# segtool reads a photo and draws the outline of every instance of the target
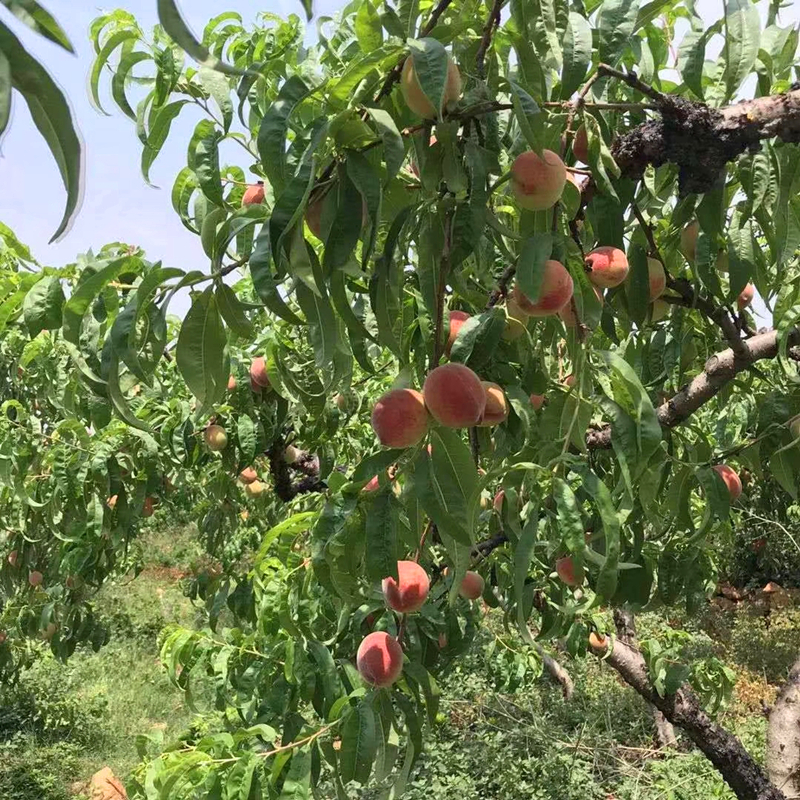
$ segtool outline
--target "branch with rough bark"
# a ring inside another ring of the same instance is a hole
[[[702,372],[682,388],[679,392],[656,409],[658,420],[662,427],[669,429],[678,426],[714,397],[718,392],[741,372],[747,369],[759,360],[776,358],[779,349],[777,332],[773,330],[760,333],[742,342],[741,352],[728,349],[713,356],[707,361]],[[587,448],[597,449],[610,447],[612,434],[610,424],[601,428],[589,430],[586,435]],[[794,328],[787,334],[789,347],[800,344],[800,329]]]
[[[661,93],[644,83],[632,72],[625,73],[602,64],[598,68],[598,73],[621,80],[654,101],[661,119],[649,120],[620,137],[612,145],[611,151],[624,177],[639,179],[649,164],[657,167],[669,162],[679,167],[679,191],[682,196],[691,193],[704,193],[713,187],[726,164],[744,153],[757,149],[763,139],[778,138],[787,143],[800,143],[800,88],[792,88],[789,92],[749,100],[718,109],[685,98]]]
[[[659,695],[652,685],[644,659],[638,651],[618,639],[609,653],[607,645],[595,650],[639,695],[659,709],[670,722],[683,729],[692,741],[714,765],[740,800],[787,800],[786,796],[771,783],[761,767],[744,747],[738,739],[711,719],[703,710],[691,688],[685,685],[672,694]]]
[[[795,663],[786,682],[781,690],[769,716],[766,753],[768,773],[772,782],[782,791],[788,800],[797,800],[800,796],[800,658]]]

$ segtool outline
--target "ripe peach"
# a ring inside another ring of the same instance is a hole
[[[572,302],[570,300],[558,314],[559,317],[567,327],[575,327],[576,323],[576,317],[573,310]],[[593,287],[596,296],[600,304],[602,305],[604,301],[602,292],[598,287]]]
[[[588,136],[585,126],[581,125],[578,129],[575,135],[572,146],[572,152],[576,159],[584,163],[588,163]]]
[[[602,288],[612,288],[621,284],[627,276],[629,271],[629,264],[625,253],[618,248],[610,246],[601,246],[586,255],[585,262],[589,270],[589,279],[596,286]]]
[[[737,298],[737,305],[740,312],[750,305],[753,299],[755,288],[752,283],[748,283]]]
[[[362,492],[371,492],[379,490],[380,485],[378,476],[376,475],[362,488]]]
[[[591,649],[603,651],[607,648],[607,637],[594,631],[589,634],[589,645]]]
[[[546,399],[546,395],[530,394],[530,401],[531,405],[535,411],[539,411],[544,405]]]
[[[392,577],[385,578],[382,583],[382,589],[387,606],[400,613],[415,612],[423,605],[427,597],[430,585],[429,577],[423,568],[414,561],[404,560],[398,562],[398,582]]]
[[[152,516],[154,512],[154,502],[152,497],[146,497],[143,504],[142,511],[142,517],[148,518]]]
[[[245,493],[248,497],[253,498],[260,496],[266,490],[266,485],[259,480],[255,480],[250,483],[246,484],[244,489]]]
[[[582,584],[584,578],[582,570],[580,574],[576,574],[573,559],[569,556],[564,556],[556,560],[556,572],[561,581],[572,587]]]
[[[575,375],[571,374],[564,379],[563,384],[568,389],[572,389],[576,384],[576,379]]]
[[[479,423],[483,415],[486,403],[486,394],[479,378],[471,369],[459,363],[450,363],[438,367],[431,371],[426,378],[423,389],[424,402],[429,412],[442,426],[455,428],[473,426]]]
[[[506,305],[506,311],[507,315],[506,326],[503,334],[503,338],[508,341],[513,341],[523,336],[526,331],[529,315],[523,311],[519,304],[512,295],[507,298]]]
[[[467,571],[463,579],[459,588],[459,593],[461,597],[470,600],[475,600],[481,597],[483,593],[485,584],[484,578],[478,573],[473,571]]]
[[[242,198],[242,206],[246,206],[258,204],[263,204],[265,195],[263,182],[258,183],[249,185],[245,191]]]
[[[514,286],[513,298],[523,312],[531,316],[545,316],[557,314],[569,303],[572,297],[574,288],[573,279],[567,270],[560,262],[553,260],[546,260],[544,267],[544,272],[538,301],[534,303],[524,295],[518,284]]]
[[[695,220],[686,225],[681,231],[680,242],[680,251],[689,262],[694,262],[696,255],[696,250],[697,240],[700,230],[699,221]]]
[[[648,257],[647,260],[649,280],[650,300],[654,301],[662,295],[666,288],[666,274],[660,261],[656,259]]]
[[[10,566],[16,567],[18,563],[18,550],[12,550],[7,557],[7,561]]]
[[[383,631],[377,631],[367,635],[358,648],[356,661],[358,671],[363,679],[368,683],[378,687],[387,687],[394,683],[401,675],[403,663],[403,650],[396,639]]]
[[[239,477],[240,481],[245,484],[250,484],[258,479],[258,475],[256,471],[253,467],[247,467],[239,473]]]
[[[670,304],[665,301],[657,298],[652,304],[651,311],[651,321],[654,323],[659,321],[668,316],[671,308]]]
[[[457,310],[452,310],[449,315],[449,330],[448,339],[445,350],[446,354],[449,356],[453,345],[457,337],[459,331],[466,320],[470,319],[470,315],[465,312]]]
[[[740,496],[742,492],[742,484],[738,474],[729,466],[725,464],[713,465],[713,469],[720,475],[727,487],[730,495],[731,502],[735,502]]]
[[[544,150],[541,157],[533,151],[525,151],[514,160],[511,169],[511,179],[513,191],[519,205],[526,210],[544,210],[553,207],[562,195],[567,177],[565,165],[559,155],[550,150]]]
[[[396,389],[388,392],[377,401],[372,412],[371,423],[380,443],[384,446],[394,448],[406,448],[416,444],[426,435],[428,420],[423,394],[413,389]]]
[[[219,425],[214,424],[208,426],[205,431],[205,441],[211,451],[220,451],[225,449],[228,443],[228,439],[227,434],[224,429]]]
[[[504,490],[500,489],[496,494],[493,501],[493,508],[498,514],[502,514],[502,508],[505,496]]]
[[[495,383],[483,381],[482,384],[485,390],[486,400],[484,412],[479,426],[486,427],[493,426],[501,423],[507,419],[509,411],[507,400],[502,387]]]
[[[30,572],[28,580],[30,585],[35,588],[41,586],[43,582],[43,576],[41,572],[35,570]]]
[[[227,387],[228,391],[232,391],[236,389],[237,385],[236,378],[232,375],[230,375],[228,381]]]
[[[400,80],[401,92],[408,108],[415,114],[426,119],[434,119],[438,117],[440,109],[436,109],[431,101],[423,92],[418,80],[414,65],[413,55],[409,55],[404,62]],[[443,109],[450,103],[457,100],[461,93],[461,77],[458,68],[448,54],[447,76],[442,104]]]
[[[108,498],[106,505],[107,505],[109,509],[113,510],[115,507],[117,503],[118,499],[118,494],[117,496],[116,494]]]
[[[262,357],[256,357],[252,362],[250,368],[251,386],[253,382],[260,388],[269,388],[271,384],[269,378],[265,359]]]

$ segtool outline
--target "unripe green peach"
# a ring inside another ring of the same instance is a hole
[[[375,404],[371,418],[371,424],[382,446],[394,448],[406,448],[416,444],[427,434],[428,418],[423,394],[413,389],[394,389],[382,396]]]
[[[671,308],[670,304],[665,301],[657,298],[652,304],[651,309],[651,320],[653,323],[663,320],[669,313]]]
[[[544,267],[539,297],[535,303],[525,296],[517,283],[514,288],[513,298],[523,312],[531,316],[545,316],[558,314],[571,300],[574,288],[572,277],[563,265],[555,260],[546,260]]]
[[[359,674],[368,683],[377,687],[389,687],[401,676],[403,664],[403,650],[396,639],[383,631],[377,631],[367,635],[358,648],[356,661]]]
[[[529,210],[543,210],[551,208],[556,204],[562,195],[567,178],[566,168],[559,155],[549,150],[544,150],[541,156],[530,150],[518,155],[511,167],[511,181],[514,194],[520,207]]]
[[[437,422],[446,427],[456,428],[473,426],[479,423],[483,415],[486,403],[486,394],[479,378],[473,371],[464,365],[455,362],[437,367],[428,374],[423,389],[424,402],[428,410]]]
[[[629,264],[625,253],[618,248],[610,246],[602,246],[592,251],[586,255],[585,262],[589,271],[589,279],[596,286],[602,288],[612,288],[621,284],[627,276],[629,271]]]
[[[438,119],[440,109],[436,109],[432,102],[424,93],[419,83],[414,65],[414,55],[409,55],[404,62],[400,80],[401,93],[408,107],[413,113],[426,119]],[[446,80],[442,107],[446,108],[448,104],[457,100],[461,93],[461,79],[459,69],[448,55]]]
[[[210,450],[215,451],[220,451],[226,449],[228,442],[227,432],[219,425],[214,424],[208,426],[205,430],[205,441]]]

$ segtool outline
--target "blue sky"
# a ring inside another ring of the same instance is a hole
[[[59,243],[46,244],[60,221],[65,198],[57,169],[47,148],[31,121],[25,104],[16,98],[11,126],[3,140],[0,161],[0,219],[11,227],[44,264],[59,266],[72,261],[77,254],[111,241],[121,241],[142,246],[152,260],[161,259],[165,265],[189,269],[207,269],[207,261],[198,239],[182,226],[171,207],[170,192],[176,172],[185,164],[185,146],[201,112],[184,109],[150,175],[159,190],[146,186],[139,169],[141,150],[132,122],[121,114],[110,100],[106,105],[112,116],[101,116],[89,102],[87,77],[94,54],[86,32],[96,15],[120,5],[135,14],[145,30],[156,23],[156,0],[121,0],[112,6],[101,6],[87,0],[51,1],[46,4],[66,30],[77,52],[76,58],[12,21],[30,52],[41,58],[68,95],[85,144],[85,188],[82,208],[71,230]],[[253,19],[257,7],[286,17],[290,12],[303,16],[299,0],[279,0],[262,6],[249,0],[193,0],[184,2],[183,14],[195,31],[201,31],[208,20],[223,10],[238,10],[247,22]],[[698,0],[697,10],[709,23],[722,15],[722,0]],[[316,14],[330,14],[344,5],[343,0],[315,0]],[[230,147],[222,157],[247,169],[246,155],[240,148]],[[782,13],[783,25],[797,20],[797,9]],[[313,19],[306,36],[312,40],[316,29]]]

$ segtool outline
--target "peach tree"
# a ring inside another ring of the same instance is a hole
[[[748,0],[729,0],[723,18],[707,24],[689,0],[557,2],[355,2],[318,25],[318,44],[307,46],[300,18],[261,14],[249,26],[234,12],[220,13],[196,38],[171,0],[158,0],[160,26],[148,33],[124,10],[101,16],[93,25],[92,96],[100,108],[107,74],[114,103],[136,126],[145,181],[179,117],[194,124],[170,197],[180,222],[199,237],[194,271],[148,261],[138,249],[113,244],[60,270],[36,268],[24,247],[6,230],[1,321],[4,401],[0,446],[4,537],[2,657],[12,670],[26,654],[26,635],[41,634],[64,657],[84,639],[103,640],[91,618],[91,591],[127,561],[140,523],[175,486],[194,511],[212,561],[192,587],[207,608],[207,628],[166,631],[161,656],[173,679],[208,718],[176,742],[145,741],[131,792],[147,798],[347,796],[351,781],[398,797],[423,749],[425,720],[436,718],[439,696],[435,677],[469,647],[482,616],[476,600],[495,608],[568,692],[570,682],[552,652],[600,657],[654,706],[662,731],[674,723],[711,760],[739,798],[784,798],[798,793],[797,669],[770,715],[766,768],[709,715],[730,688],[731,676],[721,665],[684,663],[674,646],[636,640],[633,612],[679,602],[696,609],[716,583],[717,553],[762,475],[796,500],[798,477],[798,296],[800,91],[792,81],[798,31],[781,25],[775,1],[764,19]],[[182,323],[167,314],[176,296],[191,299]]]

